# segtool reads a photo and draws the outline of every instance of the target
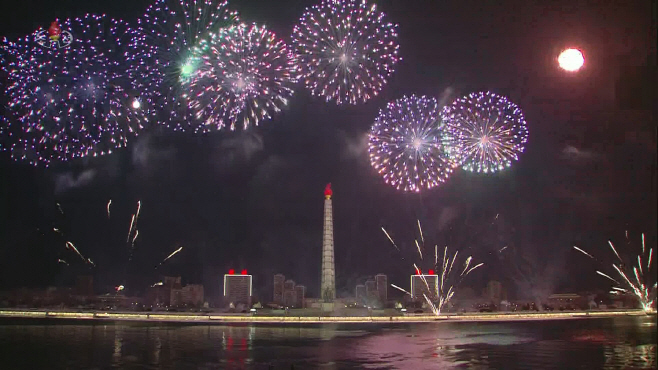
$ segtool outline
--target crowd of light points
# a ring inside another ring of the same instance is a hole
[[[523,113],[519,107],[504,97],[490,92],[477,92],[459,99],[444,108],[441,115],[448,128],[457,159],[464,170],[482,173],[490,173],[499,171],[511,166],[514,161],[518,160],[518,155],[523,151],[528,138],[528,131]]]
[[[270,118],[273,112],[279,112],[286,105],[293,94],[290,72],[292,68],[292,60],[286,44],[263,26],[240,24],[218,30],[200,42],[194,50],[192,59],[198,62],[198,67],[186,86],[188,103],[196,118],[201,122],[201,130],[206,131],[228,127],[233,131],[238,125],[245,129],[252,125],[257,125],[261,120]]]
[[[150,5],[143,16],[138,21],[139,29],[146,37],[149,49],[142,64],[136,71],[134,78],[148,98],[154,114],[160,113],[158,119],[160,123],[171,127],[174,131],[197,130],[200,122],[196,120],[184,97],[186,93],[182,86],[195,74],[199,64],[192,56],[192,51],[199,41],[221,28],[236,24],[239,20],[237,12],[229,10],[227,1],[219,0],[156,0],[154,4]]]
[[[139,93],[132,88],[128,70],[138,59],[143,48],[143,39],[124,22],[97,15],[87,15],[81,18],[68,19],[63,22],[61,28],[74,34],[73,42],[66,48],[47,48],[37,44],[37,36],[46,31],[41,29],[26,37],[13,42],[4,38],[2,47],[5,55],[3,66],[7,81],[3,91],[8,101],[5,111],[6,126],[3,137],[3,148],[11,151],[12,158],[36,165],[82,157],[111,153],[112,149],[125,146],[129,138],[142,129],[147,120],[142,110]]]
[[[293,31],[292,40],[296,68],[295,77],[303,82],[313,95],[325,97],[326,101],[334,101],[338,104],[346,103],[353,104],[362,103],[377,95],[386,83],[400,59],[398,52],[399,46],[398,42],[397,25],[386,22],[385,14],[376,10],[376,6],[367,4],[365,0],[324,0],[321,4],[308,8]]]
[[[429,97],[412,95],[388,103],[387,107],[380,111],[371,129],[368,148],[371,165],[383,176],[385,182],[400,190],[418,192],[424,189],[430,189],[445,181],[452,172],[456,164],[452,158],[452,148],[448,145],[451,141],[446,138],[446,127],[438,118],[439,109],[436,99]]]

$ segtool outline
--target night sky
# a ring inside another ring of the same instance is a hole
[[[378,0],[378,8],[399,26],[401,63],[380,95],[363,105],[340,107],[311,96],[299,84],[287,110],[247,132],[223,132],[205,135],[174,133],[158,126],[142,133],[128,148],[103,158],[81,160],[41,169],[12,161],[7,153],[0,153],[0,289],[70,284],[76,274],[94,273],[99,292],[124,283],[129,294],[141,292],[163,274],[183,276],[184,282],[203,283],[208,294],[219,294],[222,275],[231,268],[253,272],[255,292],[265,297],[271,296],[272,275],[279,272],[308,287],[309,296],[318,296],[320,279],[323,197],[325,183],[334,184],[335,251],[338,295],[353,294],[355,284],[369,275],[386,273],[390,282],[407,288],[414,262],[420,262],[413,243],[417,218],[422,223],[428,245],[422,267],[430,268],[435,243],[486,264],[463,283],[479,292],[490,279],[502,280],[511,295],[524,295],[511,266],[532,264],[538,282],[557,292],[610,288],[606,280],[594,274],[597,266],[572,250],[574,243],[607,260],[611,255],[606,243],[609,237],[622,243],[625,229],[634,240],[628,251],[639,247],[640,233],[646,232],[648,244],[656,245],[656,127],[650,111],[619,106],[620,97],[634,101],[639,90],[617,92],[621,67],[655,65],[655,5],[647,1],[571,1]],[[527,149],[513,167],[494,175],[480,175],[458,171],[444,185],[421,194],[404,194],[385,184],[369,163],[366,149],[367,133],[381,107],[405,94],[432,95],[445,104],[472,91],[489,90],[508,97],[524,110],[530,134]],[[134,23],[150,1],[31,1],[17,3],[15,11],[3,11],[0,34],[14,39],[50,23],[53,19],[99,12]],[[315,0],[234,0],[230,4],[246,21],[263,23],[287,41],[296,21]],[[557,69],[556,60],[559,51],[572,45],[584,50],[587,67],[574,75]],[[136,248],[129,264],[125,238],[138,199],[142,204]],[[98,265],[91,270],[63,245],[70,240]],[[184,250],[155,271],[154,267],[180,245]],[[403,251],[394,250],[380,229],[384,226]],[[108,221],[105,204],[112,198],[112,218]],[[66,239],[51,231],[60,227]],[[70,267],[56,262],[59,258],[69,261]]]

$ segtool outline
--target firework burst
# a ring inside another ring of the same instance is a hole
[[[520,108],[506,98],[490,92],[478,92],[459,99],[442,110],[442,117],[448,128],[456,157],[464,170],[481,173],[491,173],[499,171],[511,166],[512,162],[518,160],[518,156],[524,149],[528,136],[528,132],[525,119]]]
[[[444,182],[452,172],[456,164],[452,159],[452,148],[448,145],[450,141],[447,136],[446,126],[438,118],[438,102],[432,97],[417,97],[413,95],[390,102],[385,109],[381,110],[372,127],[369,137],[369,153],[371,165],[382,175],[386,183],[405,191],[419,192],[423,189],[430,189]]]
[[[149,52],[142,63],[134,72],[134,81],[146,94],[151,106],[165,113],[158,119],[176,131],[197,129],[199,122],[194,117],[184,97],[186,84],[197,71],[199,65],[198,60],[192,57],[194,47],[205,37],[221,28],[237,23],[238,19],[237,13],[229,10],[227,1],[219,0],[157,0],[148,7],[145,14],[138,21],[140,32],[144,35],[149,46]]]
[[[610,294],[621,294],[630,293],[636,296],[643,310],[648,311],[655,310],[655,292],[653,296],[651,290],[657,289],[653,247],[647,248],[645,244],[645,237],[642,233],[641,242],[641,248],[638,252],[636,258],[631,259],[631,263],[626,263],[612,242],[608,240],[608,245],[615,256],[617,262],[613,263],[612,267],[615,273],[610,274],[597,270],[596,273],[614,283]],[[573,248],[587,257],[600,263],[593,255],[575,245]],[[631,244],[628,238],[628,233],[626,233],[627,244]],[[615,275],[619,277],[614,278]]]
[[[334,100],[338,104],[356,104],[364,102],[377,95],[386,83],[399,60],[397,26],[386,21],[385,14],[376,10],[376,5],[369,5],[363,0],[325,0],[319,5],[308,8],[293,31],[292,37],[294,48],[296,76],[315,96],[322,96],[328,101]]]
[[[463,263],[455,263],[458,259],[458,250],[453,255],[449,255],[447,245],[443,250],[443,254],[442,259],[438,246],[434,245],[434,254],[433,269],[430,269],[428,274],[424,275],[416,263],[413,264],[414,270],[422,285],[421,286],[422,297],[435,315],[440,315],[443,309],[450,301],[454,295],[456,289],[466,276],[479,267],[483,266],[483,263],[474,264],[472,256],[467,257]],[[420,221],[417,221],[420,238],[413,241],[420,258],[420,263],[424,262],[422,251],[426,249],[424,236]],[[413,287],[413,283],[414,277],[412,277],[412,292],[409,292],[392,283],[391,286],[409,295],[413,298],[419,293]],[[387,238],[399,252],[399,249],[386,230],[382,229]]]
[[[6,76],[5,96],[8,100],[6,111],[7,126],[4,131],[4,144],[14,159],[25,161],[35,165],[111,153],[114,148],[125,147],[129,139],[142,129],[148,120],[142,109],[139,91],[132,86],[129,72],[145,51],[142,38],[124,22],[97,15],[87,15],[81,18],[67,19],[60,26],[74,38],[68,47],[50,48],[42,46],[45,29],[39,29],[29,36],[13,41],[4,40],[2,47],[6,59],[2,66]]]
[[[201,42],[195,49],[193,59],[198,61],[199,69],[189,83],[189,105],[199,120],[203,123],[202,130],[222,129],[227,126],[232,130],[239,126],[246,130],[250,125],[257,125],[260,121],[270,118],[271,114],[280,111],[287,103],[292,94],[290,74],[292,63],[287,47],[283,41],[277,39],[275,34],[260,26],[240,24],[217,31]]]

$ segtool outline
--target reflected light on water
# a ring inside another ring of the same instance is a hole
[[[408,369],[491,368],[508,369],[581,368],[608,369],[656,367],[656,343],[655,316],[641,318],[589,319],[552,322],[407,324],[387,326],[377,325],[254,326],[158,325],[113,324],[105,325],[27,324],[23,321],[0,325],[0,364],[5,368],[24,368],[35,369],[58,368],[78,369],[105,368],[109,365],[115,368],[154,368],[227,369],[233,368],[288,369],[293,365],[298,369]],[[2,353],[13,361],[13,367],[2,360]],[[54,358],[67,359],[62,363],[49,363]],[[42,356],[33,356],[36,350]]]

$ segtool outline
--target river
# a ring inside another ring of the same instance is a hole
[[[379,324],[307,325],[206,325],[92,322],[15,319],[0,319],[0,369],[7,369],[316,369],[445,369],[454,368],[477,369],[656,369],[657,330],[655,316],[516,322],[468,322],[383,325]]]

